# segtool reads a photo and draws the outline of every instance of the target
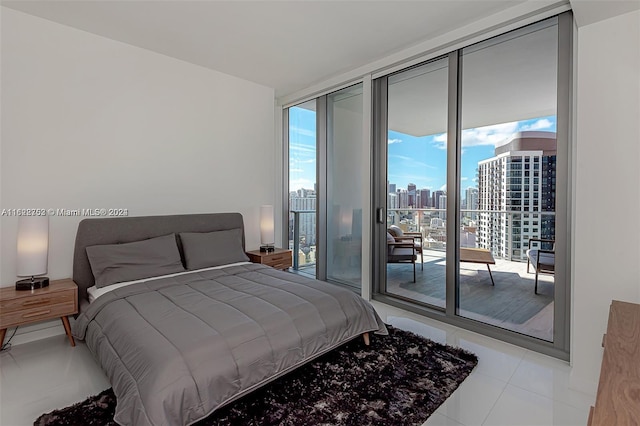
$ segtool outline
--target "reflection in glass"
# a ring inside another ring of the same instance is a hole
[[[447,192],[446,184],[447,174],[447,89],[448,67],[446,57],[393,75],[388,78],[387,205],[387,270],[386,291],[391,294],[439,307],[445,308],[445,288],[446,230],[447,212],[446,208]]]
[[[524,28],[462,50],[462,141],[460,175],[461,188],[460,199],[460,258],[457,314],[462,316],[546,340],[553,341],[554,275],[546,273],[536,275],[527,264],[532,251],[540,249],[540,239],[551,241],[555,239],[555,206],[557,67],[557,21],[553,19]],[[543,249],[552,252],[553,242],[543,244]]]
[[[331,94],[327,96],[327,249],[327,278],[360,289],[361,285],[362,249],[362,194],[364,189],[360,171],[363,165],[362,154],[362,132],[363,106],[362,83]]]

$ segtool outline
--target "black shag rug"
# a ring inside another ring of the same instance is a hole
[[[196,426],[247,425],[385,425],[421,425],[451,394],[470,373],[477,364],[477,356],[464,350],[440,344],[406,331],[389,327],[389,336],[371,335],[371,346],[365,346],[361,337],[344,345],[215,412],[207,418],[198,422]],[[109,389],[75,405],[40,416],[33,424],[38,426],[71,425],[117,425],[113,420],[116,401],[113,391]]]

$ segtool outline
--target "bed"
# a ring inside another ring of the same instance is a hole
[[[385,326],[371,305],[353,292],[333,285],[246,261],[243,219],[239,213],[210,214],[96,219],[85,219],[79,224],[74,253],[73,278],[78,286],[80,311],[73,325],[73,335],[85,342],[109,378],[118,401],[114,420],[123,425],[188,425],[206,417],[217,409],[350,340],[369,333],[387,334]]]

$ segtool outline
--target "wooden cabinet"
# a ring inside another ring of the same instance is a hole
[[[72,346],[75,346],[68,319],[68,315],[77,314],[77,286],[71,279],[55,280],[47,287],[30,291],[16,291],[14,287],[0,288],[0,347],[3,343],[7,328],[19,326],[35,322],[57,318],[61,319],[67,335]]]
[[[632,303],[613,301],[610,310],[607,331],[603,339],[604,352],[595,406],[591,408],[588,425],[593,426],[613,426],[640,425],[640,305]]]
[[[247,254],[251,262],[263,264],[278,269],[286,270],[292,266],[292,254],[291,250],[281,249],[277,248],[271,252],[261,252],[258,250],[248,251]]]

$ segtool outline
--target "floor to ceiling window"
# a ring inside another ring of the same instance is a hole
[[[565,358],[568,353],[568,262],[569,244],[566,231],[568,223],[568,138],[572,19],[569,12],[452,52],[445,57],[374,79],[374,210],[376,214],[374,295],[390,302],[402,304],[461,326]]]
[[[288,158],[289,162],[288,195],[289,204],[288,225],[288,248],[293,251],[293,269],[316,276],[316,241],[317,237],[316,214],[317,192],[317,143],[316,120],[316,100],[311,100],[287,109],[288,126]]]
[[[386,271],[386,291],[399,297],[417,300],[439,308],[445,308],[446,283],[445,279],[446,241],[446,216],[447,142],[448,60],[443,58],[390,76],[386,84],[388,125],[387,144],[387,185],[386,216],[388,235]],[[413,253],[415,248],[408,247],[407,243],[418,247],[416,260]],[[424,272],[425,266],[430,269]]]
[[[362,223],[364,186],[360,171],[364,164],[362,156],[363,120],[363,87],[360,83],[285,109],[285,121],[287,130],[289,174],[288,182],[289,196],[289,214],[288,233],[289,245],[294,257],[294,271],[360,290],[362,283]]]
[[[557,19],[551,19],[463,49],[460,56],[461,78],[461,143],[460,190],[461,223],[458,315],[548,341],[553,341],[555,276],[551,273],[553,265],[541,264],[535,274],[537,260],[546,263],[554,261],[557,139],[556,133],[558,32]],[[468,262],[464,260],[492,262],[485,264]]]
[[[362,154],[362,122],[363,116],[362,83],[327,95],[327,159],[326,172],[327,216],[326,229],[327,237],[326,276],[327,280],[334,281],[359,289],[361,285],[362,233],[362,193],[364,188],[360,171],[363,165]]]

